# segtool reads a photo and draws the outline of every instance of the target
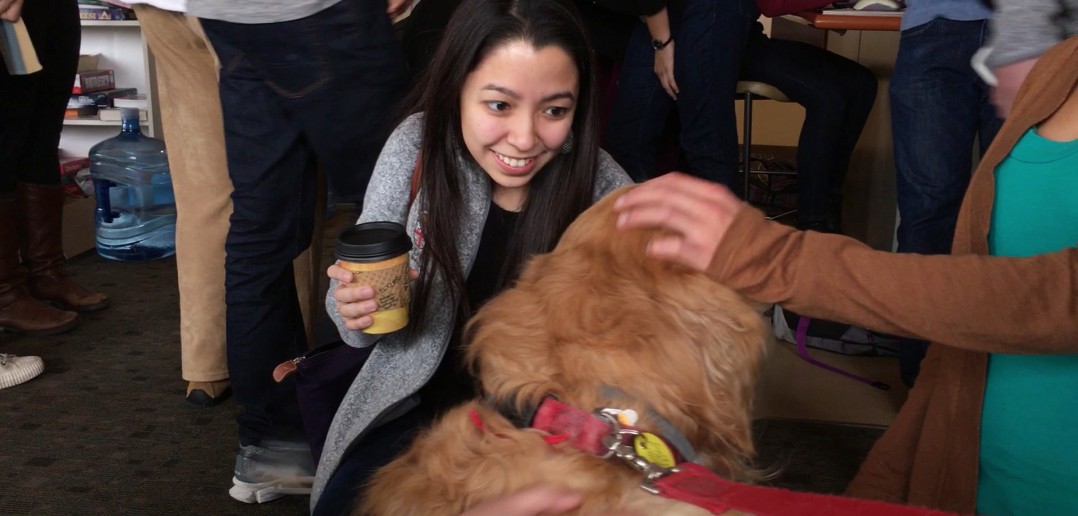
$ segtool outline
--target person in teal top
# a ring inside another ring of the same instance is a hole
[[[949,257],[875,251],[847,237],[796,231],[768,221],[722,187],[672,173],[639,186],[618,198],[619,229],[658,228],[667,231],[648,242],[648,255],[707,272],[712,278],[756,301],[786,304],[811,315],[934,341],[924,373],[885,434],[878,441],[846,491],[847,496],[905,503],[964,514],[1078,514],[1078,262],[1078,37],[1072,37],[1042,57],[1023,88],[1013,113],[984,157],[967,191]]]
[[[977,513],[998,516],[1013,514],[1078,515],[1078,497],[1075,493],[1074,479],[1078,478],[1078,447],[1059,445],[1071,441],[1078,424],[1078,355],[1021,355],[996,353],[990,356],[982,414],[977,506]],[[1058,251],[1078,244],[1078,140],[1060,142],[1043,138],[1031,127],[996,170],[996,196],[988,241],[991,255],[1025,257]]]

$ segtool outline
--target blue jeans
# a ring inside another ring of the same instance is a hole
[[[274,383],[271,373],[276,365],[305,352],[308,347],[294,284],[292,261],[310,244],[314,225],[316,164],[324,168],[338,200],[361,202],[374,162],[393,125],[392,112],[406,82],[405,64],[382,0],[345,0],[303,19],[269,24],[242,24],[203,19],[203,27],[221,62],[220,93],[225,125],[226,150],[234,209],[226,242],[226,331],[228,366],[235,401],[244,409],[237,417],[241,445],[257,444],[264,438],[294,438],[303,436],[293,383]]]
[[[988,33],[988,21],[955,21],[938,18],[925,24],[903,31],[890,91],[897,186],[897,196],[900,219],[897,235],[899,251],[926,254],[946,254],[950,252],[958,212],[972,174],[973,145],[975,137],[983,154],[1001,125],[989,98],[989,88],[970,67],[970,60],[974,52],[983,45]],[[925,347],[925,343],[911,343],[900,348],[900,364],[903,381],[911,385],[916,376]]]
[[[930,22],[903,32],[890,91],[899,212],[901,217],[898,233],[899,251],[932,254],[949,254],[959,208],[972,174],[972,149],[976,137],[981,151],[985,151],[1001,125],[989,100],[989,87],[975,74],[969,63],[974,52],[984,43],[988,29],[986,21],[955,21],[938,18]]]
[[[676,102],[667,95],[654,72],[654,51],[650,45],[651,38],[644,24],[638,25],[630,39],[622,65],[615,104],[607,124],[607,143],[609,152],[636,182],[642,181],[657,174],[657,147],[669,116],[675,106],[680,123],[680,146],[692,174],[733,187],[737,184],[738,166],[737,129],[733,98],[749,33],[758,14],[754,0],[723,2],[716,0],[687,0],[669,12],[675,44],[675,77],[680,91]]]
[[[772,84],[805,109],[806,115],[800,133],[797,149],[798,208],[798,226],[809,229],[840,231],[842,187],[851,156],[876,98],[877,82],[873,73],[862,65],[825,49],[799,42],[772,39],[765,36],[758,24],[750,36],[740,78]]]

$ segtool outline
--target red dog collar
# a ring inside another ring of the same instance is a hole
[[[703,508],[715,514],[720,514],[732,509],[760,516],[829,516],[847,514],[872,514],[876,516],[942,516],[950,514],[942,511],[827,495],[796,492],[783,489],[748,485],[724,479],[699,464],[679,461],[676,467],[668,468],[647,461],[638,454],[627,438],[643,434],[638,430],[620,425],[612,416],[582,410],[563,403],[548,395],[528,417],[510,418],[520,427],[522,423],[548,433],[544,439],[549,443],[567,442],[579,450],[602,458],[619,457],[645,475],[641,487],[648,492]],[[484,426],[477,412],[473,411],[470,417],[481,430]]]

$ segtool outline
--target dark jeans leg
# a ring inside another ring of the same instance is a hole
[[[224,120],[229,175],[234,187],[232,198],[234,207],[226,243],[226,333],[228,365],[234,397],[243,410],[237,417],[241,445],[257,444],[264,438],[294,439],[303,435],[293,382],[274,383],[271,374],[276,365],[303,353],[307,347],[294,281],[292,260],[310,243],[313,224],[315,174],[313,153],[280,104],[277,94],[245,55],[231,43],[231,37],[243,39],[243,27],[259,27],[203,20],[203,26],[223,64],[219,83]]]
[[[738,183],[738,151],[735,107],[733,99],[750,31],[757,16],[756,3],[751,0],[738,0],[727,2],[712,0],[687,0],[682,8],[673,10],[675,45],[675,77],[680,91],[676,102],[680,123],[680,142],[691,172],[695,175],[735,188]]]
[[[313,91],[294,90],[289,84],[297,71],[294,63],[267,63],[274,81],[291,90],[287,106],[296,123],[300,125],[325,172],[338,202],[353,202],[361,205],[376,161],[388,137],[402,117],[399,104],[408,86],[408,72],[404,56],[386,12],[385,0],[344,0],[315,16],[317,32],[322,38],[311,41],[317,57],[327,68],[326,81]]]
[[[992,140],[1001,123],[990,114],[989,89],[969,67],[970,57],[983,44],[987,34],[987,21],[935,20],[903,32],[890,91],[899,213],[898,251],[926,254],[949,254],[959,208],[971,176],[973,144],[975,137],[985,146]],[[904,381],[912,384],[926,345],[918,343],[900,347],[900,364]]]
[[[404,415],[372,430],[351,448],[341,460],[337,469],[329,479],[313,512],[312,516],[332,516],[351,514],[356,505],[362,488],[379,468],[385,466],[410,446],[420,430],[430,424],[434,417],[431,411],[421,406]]]
[[[77,5],[74,0],[57,0],[49,2],[26,2],[22,9],[22,16],[44,70],[28,75],[9,75],[5,67],[0,67],[0,142],[0,194],[14,192],[16,181],[51,186],[59,184],[57,152],[65,109],[70,96],[78,59],[81,35]]]
[[[641,182],[657,175],[657,149],[668,117],[673,107],[673,100],[666,94],[654,72],[654,51],[650,44],[650,35],[642,24],[636,27],[630,40],[620,69],[615,102],[607,122],[607,149],[615,160],[627,171],[634,181]]]
[[[805,120],[801,129],[797,151],[799,195],[799,226],[814,227],[826,221],[837,231],[839,214],[829,213],[832,199],[841,198],[842,186],[852,153],[876,98],[877,82],[871,71],[859,64],[827,50],[800,42],[769,39],[757,27],[751,35],[742,67],[742,79],[763,82],[774,86],[806,109]]]
[[[903,32],[894,74],[890,88],[900,222],[898,233],[899,251],[932,254],[949,253],[958,211],[972,172],[973,139],[978,136],[984,144],[990,142],[999,126],[999,121],[984,122],[984,112],[989,109],[988,88],[970,68],[969,59],[985,40],[986,21],[965,22],[938,19]]]
[[[291,262],[312,240],[317,161],[325,168],[337,200],[361,201],[375,160],[392,125],[389,116],[405,81],[404,63],[381,1],[375,0],[344,0],[307,18],[272,24],[239,24],[203,19],[203,26],[222,63],[220,86],[234,209],[226,245],[226,320],[230,377],[236,400],[244,409],[238,418],[241,444],[254,444],[267,437],[291,438],[302,435],[294,387],[290,382],[275,384],[269,374],[276,365],[308,349],[297,299]]]

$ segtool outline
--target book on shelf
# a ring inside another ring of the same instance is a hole
[[[129,94],[131,95],[118,96],[113,99],[113,107],[120,108],[126,107],[133,108],[138,108],[144,110],[148,108],[147,98],[145,94]]]
[[[90,98],[86,96],[78,95],[72,95],[69,99],[67,103],[67,108],[72,109],[87,106],[92,106],[96,105],[94,101]]]
[[[88,197],[93,192],[91,179],[89,175],[90,161],[88,157],[77,157],[61,155],[59,157],[61,184],[63,191],[67,194],[73,197]]]
[[[117,122],[121,121],[121,108],[104,108],[97,111],[98,119],[102,121],[113,121]],[[148,116],[147,111],[143,109],[139,109],[139,118],[140,122],[144,122],[148,121]]]
[[[21,18],[14,22],[0,19],[0,56],[3,60],[9,75],[26,75],[40,71],[42,68],[24,23]]]
[[[81,104],[91,104],[95,105],[99,108],[107,108],[114,107],[113,104],[114,99],[137,94],[137,88],[119,88],[115,89],[107,90],[97,92],[78,94],[72,95],[70,103],[77,102]]]
[[[94,0],[79,0],[78,4],[79,12],[79,16],[81,20],[135,20],[136,16],[134,11],[128,7],[116,5],[106,2],[102,2]]]
[[[115,74],[113,70],[109,69],[100,70],[82,71],[76,73],[72,93],[75,94],[83,94],[115,89]]]
[[[904,10],[858,10],[850,8],[834,9],[835,8],[828,9],[826,8],[821,10],[821,14],[832,16],[862,16],[885,17],[902,17]]]
[[[91,118],[98,114],[98,109],[96,105],[84,105],[73,107],[70,104],[65,110],[64,118],[67,119]]]

